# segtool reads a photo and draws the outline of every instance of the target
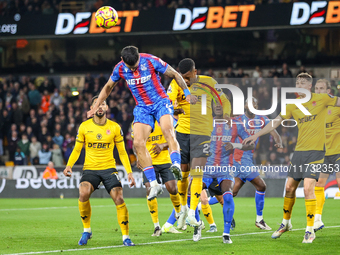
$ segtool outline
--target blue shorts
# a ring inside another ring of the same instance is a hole
[[[173,116],[173,106],[168,98],[165,98],[152,105],[144,106],[137,105],[134,109],[133,113],[134,117],[134,123],[142,123],[151,126],[152,130],[154,130],[154,124],[156,119],[159,124],[161,116],[169,114]]]
[[[255,171],[251,168],[255,166],[254,165],[252,162],[248,162],[244,163],[242,161],[242,166],[236,162],[234,162],[234,166],[236,167],[236,171],[234,175],[239,178],[244,182],[249,181],[249,182],[253,180],[255,178],[260,175],[258,171]]]
[[[217,179],[218,184],[220,185],[220,183],[224,180],[229,180],[233,182],[234,182],[234,178],[215,178],[215,179],[213,178],[203,178],[203,182],[206,186],[206,189],[208,189],[211,184],[212,184],[214,180]]]

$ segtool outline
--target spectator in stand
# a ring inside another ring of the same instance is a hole
[[[48,164],[49,160],[50,161],[52,153],[51,152],[48,147],[48,144],[47,143],[43,143],[43,145],[41,151],[40,149],[38,153],[39,159],[39,163],[40,165],[44,165]]]
[[[20,147],[18,147],[17,146],[16,151],[14,155],[14,164],[15,166],[22,165],[26,165],[27,163],[26,157],[24,153],[22,152],[21,151]]]
[[[55,135],[53,138],[53,142],[59,146],[61,149],[64,141],[64,137],[59,133],[61,132],[57,131],[56,130]]]
[[[232,67],[228,67],[227,70],[227,72],[225,76],[228,78],[235,78],[236,77],[234,72],[233,71]]]
[[[285,63],[283,63],[282,68],[282,70],[280,74],[280,77],[286,78],[290,78],[294,77],[292,75],[292,73],[288,67],[289,66]]]
[[[56,171],[54,167],[54,165],[52,161],[49,161],[46,168],[43,173],[43,179],[58,179],[58,176]]]
[[[59,93],[58,89],[56,88],[54,91],[53,95],[50,100],[50,103],[54,104],[57,108],[62,102],[62,98],[60,94]]]
[[[48,148],[51,149],[53,148],[54,143],[52,139],[52,136],[51,135],[47,135],[46,140],[47,145],[48,143]]]
[[[25,118],[27,116],[30,110],[30,104],[28,99],[23,90],[20,90],[19,95],[17,97],[17,101],[19,109],[21,110]]]
[[[30,155],[30,143],[26,134],[23,134],[22,137],[23,138],[19,141],[17,146],[20,148],[22,153],[24,153],[25,157],[28,159]]]
[[[12,123],[14,123],[18,126],[19,126],[21,122],[22,124],[23,118],[23,114],[22,110],[18,108],[18,106],[16,102],[13,102],[12,105],[11,113],[12,119]]]
[[[34,159],[39,162],[38,154],[42,147],[40,142],[39,142],[35,136],[33,136],[31,140],[30,147],[29,146],[30,153],[31,163],[33,164]]]
[[[238,78],[243,78],[245,76],[244,72],[242,68],[240,68],[239,67],[238,72],[236,76]]]
[[[62,150],[60,148],[57,144],[53,144],[53,149],[51,150],[52,154],[52,160],[55,166],[58,167],[63,167],[64,165]]]
[[[276,154],[275,152],[271,152],[269,157],[269,161],[268,159],[267,164],[272,165],[276,165],[280,164],[280,160],[278,159]]]
[[[26,130],[26,133],[29,141],[31,141],[32,137],[34,136],[33,133],[32,127],[28,126]]]
[[[255,70],[252,75],[254,79],[255,78],[258,78],[260,75],[261,70],[259,66],[257,66],[256,65]]]
[[[44,90],[44,91],[41,103],[41,108],[45,114],[48,110],[50,105],[50,97],[47,90]]]
[[[13,131],[9,140],[8,141],[8,145],[9,155],[10,161],[14,161],[14,155],[16,151],[17,147],[18,140],[17,133],[16,131]]]
[[[41,102],[41,96],[38,90],[37,91],[34,84],[30,82],[29,85],[30,90],[28,94],[28,96],[31,108],[37,110],[39,105]]]

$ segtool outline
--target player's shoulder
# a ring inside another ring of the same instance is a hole
[[[122,59],[120,62],[115,65],[114,69],[120,68],[120,67],[124,65],[124,63]]]
[[[312,97],[311,98],[315,100],[328,100],[334,98],[335,96],[325,93],[315,94],[317,93],[312,93]]]
[[[209,76],[205,75],[198,75],[200,83],[201,82],[208,83],[209,85],[213,85],[217,84],[217,81],[213,78]]]
[[[94,118],[91,118],[87,120],[82,122],[79,127],[79,129],[82,128],[88,127],[94,124],[93,119]]]
[[[119,124],[116,122],[109,119],[107,119],[107,125],[108,125],[115,128],[119,128],[120,129],[121,128]]]

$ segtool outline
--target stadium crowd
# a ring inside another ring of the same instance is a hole
[[[73,149],[78,128],[81,122],[87,119],[86,114],[90,106],[91,98],[99,93],[101,89],[108,79],[108,75],[101,74],[97,76],[87,73],[85,79],[84,89],[77,96],[73,96],[71,90],[59,91],[59,85],[55,84],[53,79],[46,77],[43,80],[27,76],[15,77],[11,75],[0,77],[0,156],[7,155],[4,159],[12,161],[16,164],[47,164],[51,159],[57,167],[64,165]],[[206,74],[216,78],[220,82],[237,85],[247,96],[247,87],[252,87],[260,109],[269,109],[271,105],[271,87],[281,87],[290,86],[293,75],[286,64],[282,64],[282,70],[271,70],[268,76],[264,77],[261,70],[258,66],[251,72],[245,73],[241,68],[235,71],[230,67],[223,73],[217,73],[210,69],[204,72],[198,69],[198,74]],[[133,119],[132,114],[135,104],[134,100],[124,82],[120,81],[107,100],[109,108],[106,116],[120,124],[124,133],[126,147],[133,163],[134,160],[130,126]],[[282,127],[279,131],[282,137],[284,145],[284,151],[276,151],[273,138],[269,135],[262,138],[254,155],[254,160],[257,164],[266,163],[275,164],[282,163],[287,164],[295,146],[297,129]],[[162,77],[163,84],[167,88],[171,81],[168,77]],[[84,151],[78,161],[79,165],[84,161]],[[333,94],[339,93],[334,82],[333,83]],[[278,106],[277,111],[269,117],[274,119],[280,110]],[[225,92],[232,102],[232,97],[229,91]],[[303,66],[299,72],[305,71]]]
[[[252,4],[259,4],[282,3],[297,2],[292,0],[176,0],[135,0],[131,1],[123,0],[115,1],[111,0],[81,1],[73,1],[76,2],[84,3],[86,10],[76,9],[69,10],[71,12],[86,11],[95,11],[102,6],[111,6],[118,10],[145,10],[157,8],[190,8],[204,6],[222,6],[229,5]],[[9,16],[17,14],[23,15],[32,14],[55,14],[59,13],[61,2],[67,3],[71,1],[51,0],[0,0],[0,16]],[[66,9],[63,9],[63,12],[69,11]]]

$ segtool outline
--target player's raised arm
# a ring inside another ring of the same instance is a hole
[[[190,96],[190,92],[182,76],[174,69],[169,65],[168,66],[164,74],[170,77],[170,78],[174,78],[179,86],[182,88],[186,98],[186,101],[190,103],[194,103],[198,100],[197,99],[196,97],[191,98]]]
[[[119,82],[118,81],[114,82],[110,77],[109,79],[101,91],[95,104],[92,109],[87,112],[87,117],[89,118],[93,116],[96,112],[97,111],[99,106],[110,94],[115,85]]]
[[[337,97],[337,100],[335,106],[340,107],[340,97]]]
[[[281,116],[282,115],[278,115],[273,121],[269,123],[261,130],[257,133],[252,136],[248,137],[249,138],[244,139],[242,143],[245,144],[249,143],[250,141],[250,144],[254,144],[257,139],[259,137],[269,133],[276,129],[281,123],[283,119]]]

